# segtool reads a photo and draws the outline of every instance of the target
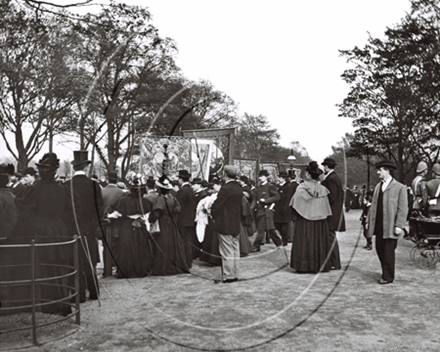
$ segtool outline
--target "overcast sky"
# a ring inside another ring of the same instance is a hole
[[[313,1],[279,0],[265,1],[251,0],[124,0],[128,4],[148,7],[153,16],[153,23],[159,30],[160,35],[170,37],[176,41],[179,51],[177,63],[186,77],[192,80],[209,79],[217,89],[226,93],[239,104],[240,113],[261,114],[266,116],[273,127],[278,129],[281,136],[280,144],[288,148],[290,141],[299,141],[307,150],[311,158],[320,161],[331,153],[331,146],[336,144],[346,132],[353,132],[350,120],[338,117],[338,110],[335,105],[341,103],[348,93],[348,87],[339,76],[348,68],[345,58],[339,57],[338,50],[365,46],[369,31],[373,37],[382,37],[387,26],[392,27],[410,10],[409,0],[317,0]],[[5,147],[0,145],[0,153],[5,154]]]

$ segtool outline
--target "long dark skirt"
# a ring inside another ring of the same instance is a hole
[[[205,235],[203,243],[203,251],[200,256],[200,260],[208,263],[215,266],[219,266],[223,263],[220,255],[219,246],[219,241],[218,234],[214,231],[214,227],[210,218],[205,230]]]
[[[153,275],[163,276],[164,275],[172,275],[184,273],[189,273],[189,268],[186,261],[184,246],[180,235],[174,221],[166,213],[159,218],[160,233],[154,235],[155,242],[154,245]]]
[[[295,230],[293,238],[291,257],[291,262],[290,266],[298,272],[307,272],[318,273],[321,267],[325,263],[322,271],[330,271],[332,265],[329,252],[332,244],[332,239],[328,227],[327,220],[311,221],[298,216],[295,226]],[[325,262],[327,257],[329,258],[326,263]]]
[[[118,267],[117,271],[118,277],[125,277],[129,278],[144,277],[151,273],[152,269],[152,261],[153,255],[152,250],[152,246],[150,242],[150,235],[146,229],[145,224],[142,224],[142,227],[133,227],[134,220],[128,217],[123,217],[121,220],[121,225],[120,229],[117,254],[116,253],[117,267]]]

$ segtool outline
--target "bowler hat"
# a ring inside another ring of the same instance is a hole
[[[231,165],[225,165],[224,167],[224,171],[226,174],[227,175],[233,177],[237,176],[238,172],[238,170],[235,166]]]
[[[13,164],[0,164],[0,175],[13,175],[14,173],[14,169],[15,169]]]
[[[330,167],[333,167],[337,165],[336,161],[332,158],[328,157],[329,158],[325,158],[323,162],[322,161],[321,165],[326,165]]]
[[[428,169],[428,166],[426,162],[422,161],[420,161],[417,166],[417,168],[416,172],[419,173],[420,173]]]
[[[259,176],[264,176],[269,177],[269,173],[268,170],[264,169],[263,169],[259,171]]]
[[[178,173],[178,178],[185,178],[189,179],[190,177],[190,176],[189,172],[185,169],[181,170],[179,170]]]
[[[285,178],[289,177],[289,175],[287,171],[286,170],[282,170],[280,171],[278,176],[281,177]]]
[[[117,173],[115,171],[111,171],[107,173],[107,178],[112,181],[116,181],[118,178]]]
[[[42,159],[40,159],[38,163],[34,163],[38,166],[43,167],[53,167],[58,168],[59,166],[59,159],[58,159],[56,154],[54,153],[47,153],[43,155]]]
[[[86,150],[80,150],[78,151],[74,151],[74,160],[72,161],[71,162],[72,165],[78,165],[86,163],[89,164],[92,162],[89,160],[88,159],[88,151]]]
[[[392,161],[385,159],[379,162],[375,165],[376,169],[378,169],[382,167],[393,170],[396,170],[397,168],[397,167]]]
[[[194,184],[200,184],[202,183],[202,179],[197,177],[196,178],[195,177],[191,183]]]
[[[148,178],[146,182],[147,186],[150,187],[154,187],[155,185],[155,181],[153,176],[148,176]]]
[[[32,167],[27,167],[27,169],[26,167],[22,173],[24,175],[31,175],[35,176],[37,173],[37,171]]]
[[[432,170],[435,174],[440,176],[440,165],[439,163],[435,163],[433,166]]]

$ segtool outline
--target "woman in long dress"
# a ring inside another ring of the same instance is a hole
[[[305,181],[298,186],[290,204],[297,214],[297,219],[293,239],[291,255],[291,262],[290,266],[299,273],[309,272],[316,273],[320,271],[331,271],[331,263],[330,258],[332,242],[327,222],[327,217],[332,214],[329,201],[329,190],[318,182],[320,176],[322,171],[316,162],[312,160],[306,168],[306,170],[310,176],[310,179]]]
[[[178,215],[181,209],[180,204],[170,191],[174,188],[166,176],[162,176],[156,182],[159,194],[149,219],[152,228],[156,226],[155,223],[158,219],[159,232],[152,233],[153,237],[154,246],[153,275],[163,276],[164,275],[172,275],[184,273],[189,273],[189,269],[186,263],[183,243],[176,224]]]
[[[115,204],[110,207],[109,218],[117,218],[113,227],[113,231],[117,233],[118,240],[117,245],[116,258],[117,270],[116,277],[121,278],[127,278],[144,277],[151,273],[152,269],[153,251],[150,234],[147,230],[146,224],[148,220],[145,216],[152,211],[153,207],[151,202],[147,199],[143,197],[146,191],[145,183],[140,176],[130,172],[127,176],[127,182],[130,190],[129,194],[122,197]]]
[[[214,231],[214,224],[211,215],[211,207],[216,198],[219,191],[221,187],[221,183],[219,179],[214,178],[211,183],[208,197],[204,198],[208,220],[208,223],[205,229],[205,235],[203,243],[202,252],[201,250],[200,260],[206,262],[211,265],[216,266],[220,266],[222,262],[221,256],[219,250],[219,241],[217,232]]]
[[[239,240],[240,250],[240,256],[245,256],[249,254],[251,250],[251,246],[250,239],[254,234],[257,231],[254,218],[252,209],[254,209],[256,204],[255,197],[255,193],[251,190],[248,178],[245,176],[241,176],[239,181],[243,190],[242,209],[241,219]]]

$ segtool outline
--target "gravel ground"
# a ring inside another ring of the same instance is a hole
[[[262,252],[249,255],[240,261],[241,281],[230,284],[214,284],[213,279],[220,277],[220,269],[196,261],[190,274],[168,277],[150,277],[130,280],[111,278],[100,279],[101,301],[88,301],[81,305],[81,326],[75,325],[73,319],[60,326],[58,340],[49,342],[55,338],[53,333],[38,332],[41,346],[22,348],[26,351],[212,351],[383,351],[395,350],[412,351],[417,350],[440,351],[439,327],[440,323],[439,266],[428,269],[419,268],[409,259],[413,243],[402,239],[397,246],[396,281],[390,285],[379,285],[380,267],[376,252],[363,249],[366,240],[360,235],[359,210],[351,210],[346,216],[347,232],[338,234],[343,269],[321,274],[297,274],[286,264],[290,256],[290,244],[285,251],[275,249],[273,244],[264,246]],[[0,336],[0,351],[33,344],[29,332],[15,333],[15,338]]]

